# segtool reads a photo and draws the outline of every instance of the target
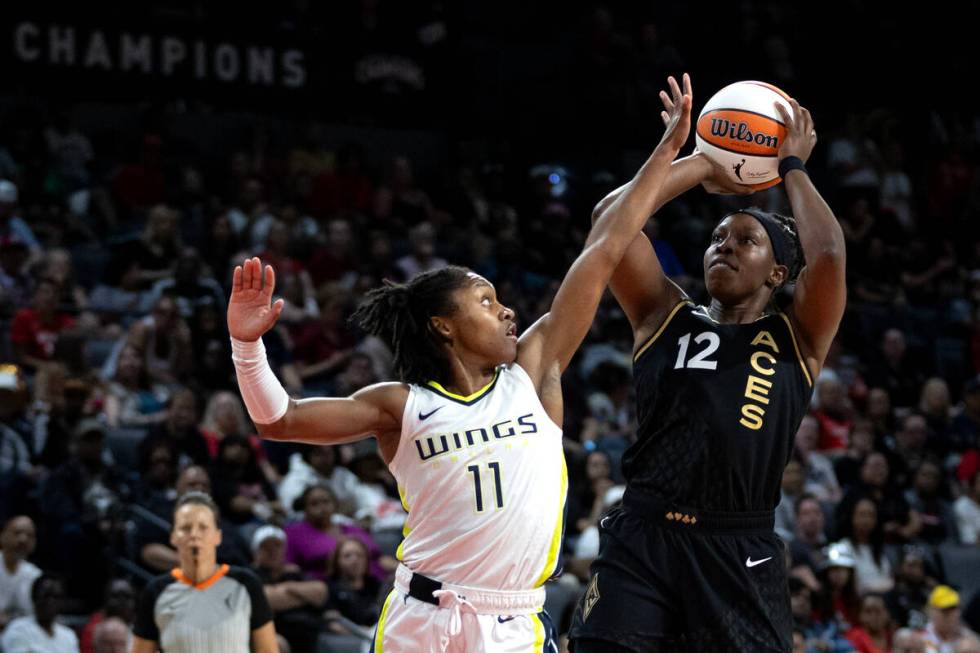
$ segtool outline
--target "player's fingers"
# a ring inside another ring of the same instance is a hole
[[[662,111],[660,115],[665,125],[669,124],[670,117],[667,111]]]
[[[788,131],[792,130],[794,123],[793,119],[789,112],[782,104],[777,101],[774,105],[776,109]]]
[[[264,279],[265,283],[264,285],[264,289],[267,294],[271,296],[274,290],[275,284],[275,273],[273,267],[270,265],[266,265]]]
[[[683,73],[683,84],[684,94],[690,97],[693,97],[692,85],[689,73]]]
[[[233,291],[242,291],[242,266],[236,266],[233,272],[233,280],[232,287]]]
[[[668,94],[664,91],[660,91],[660,98],[664,106],[668,113],[673,111],[674,103]]]
[[[668,84],[670,88],[673,101],[676,103],[678,101],[682,94],[676,80],[673,76],[668,76]]]
[[[252,267],[250,259],[246,259],[242,265],[243,272],[242,277],[242,286],[243,290],[248,290],[251,288],[252,280]]]
[[[251,259],[252,269],[252,289],[257,290],[262,290],[262,271],[261,262],[258,257],[254,257]]]

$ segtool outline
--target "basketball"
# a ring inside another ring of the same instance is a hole
[[[760,189],[779,183],[777,151],[787,131],[773,104],[778,101],[792,113],[788,95],[775,86],[760,81],[741,81],[726,86],[710,98],[699,115],[696,128],[696,146],[713,161],[724,168],[732,181]]]

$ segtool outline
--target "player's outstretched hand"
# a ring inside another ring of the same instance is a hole
[[[779,102],[775,103],[775,107],[786,126],[787,133],[778,151],[778,156],[780,160],[789,156],[795,156],[806,162],[812,151],[817,141],[817,135],[811,114],[794,99],[789,99],[792,110],[792,116]]]
[[[227,322],[230,336],[238,340],[251,342],[257,340],[275,324],[283,308],[284,300],[279,298],[273,305],[271,301],[275,284],[275,276],[273,268],[267,264],[264,268],[257,256],[246,260],[234,270],[232,290],[227,313]]]
[[[673,76],[668,77],[669,94],[665,91],[660,91],[660,98],[665,108],[661,113],[661,117],[665,125],[665,131],[660,144],[668,146],[679,152],[689,137],[691,119],[692,91],[690,77],[686,72],[682,78],[683,90],[678,86],[677,82]]]

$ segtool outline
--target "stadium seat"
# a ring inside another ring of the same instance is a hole
[[[966,547],[954,544],[946,544],[939,548],[940,556],[947,583],[956,588],[961,594],[961,600],[964,602],[975,593],[980,590],[980,548],[974,547]]]

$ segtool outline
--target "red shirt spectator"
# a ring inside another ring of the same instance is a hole
[[[39,363],[50,360],[53,356],[60,333],[72,327],[75,321],[71,316],[57,312],[58,289],[57,284],[49,280],[42,280],[35,291],[33,307],[19,310],[14,316],[10,332],[10,340],[17,350],[22,363],[35,368]]]

